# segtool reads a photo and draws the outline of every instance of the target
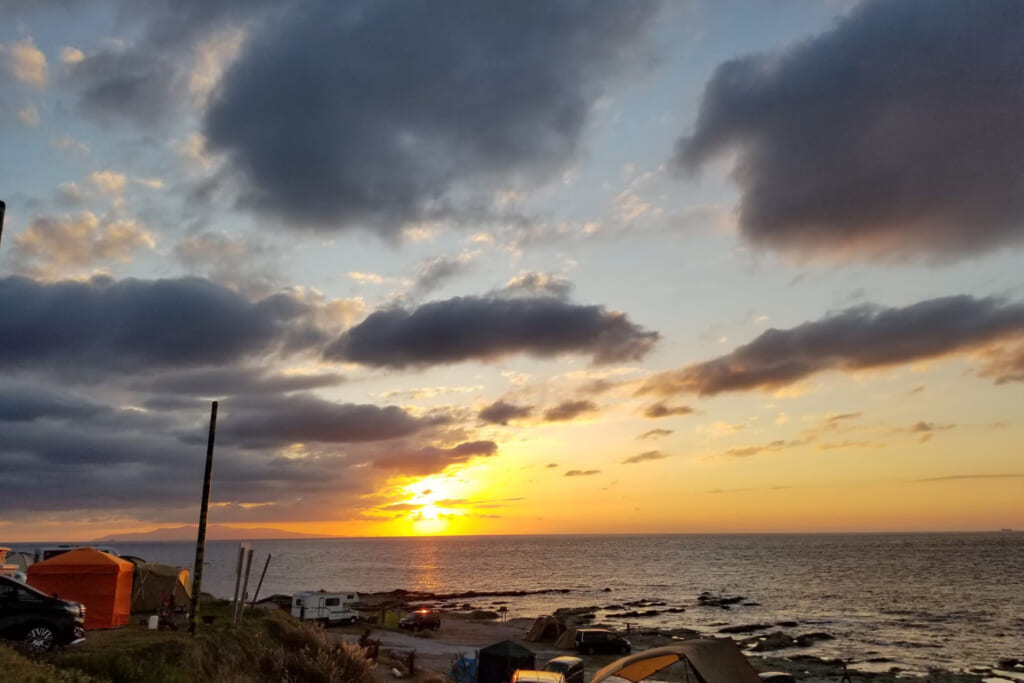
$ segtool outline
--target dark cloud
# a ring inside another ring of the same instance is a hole
[[[859,306],[789,329],[770,329],[752,341],[721,357],[650,377],[639,389],[639,393],[668,396],[680,393],[711,395],[729,391],[770,390],[791,384],[816,373],[831,370],[853,371],[883,367],[929,359],[973,349],[1024,333],[1024,304],[989,298],[955,296],[928,300],[901,308]]]
[[[26,384],[13,384],[5,378],[4,385],[0,387],[0,422],[33,422],[40,419],[54,418],[56,419],[92,417],[110,410],[107,406],[70,394],[66,391],[59,391]]]
[[[1020,86],[1020,66],[1024,61],[1024,5],[1015,0],[964,3],[957,0],[871,0],[854,7],[833,29],[777,53],[744,57],[721,64],[707,84],[693,135],[678,142],[675,161],[691,170],[726,152],[738,155],[733,176],[741,190],[740,225],[743,235],[755,244],[796,254],[895,259],[928,256],[946,258],[985,250],[1024,239],[1024,91]]]
[[[638,436],[637,438],[642,440],[655,438],[659,438],[663,436],[667,436],[672,434],[674,430],[664,429],[652,429]]]
[[[550,463],[546,465],[546,468],[556,468],[560,466],[556,463]]]
[[[149,380],[137,382],[135,388],[151,392],[216,397],[240,394],[279,394],[308,390],[341,384],[345,380],[342,375],[334,373],[310,375],[295,375],[274,373],[263,368],[245,367],[226,367],[220,368],[178,371],[161,375]]]
[[[438,5],[423,1],[378,0],[343,5],[323,0],[297,3],[249,37],[238,60],[229,68],[205,117],[205,131],[212,149],[224,151],[244,185],[242,203],[294,223],[334,230],[363,227],[394,237],[405,223],[450,216],[455,203],[478,210],[495,189],[539,184],[557,176],[574,157],[590,108],[602,94],[608,78],[641,56],[638,43],[655,11],[654,2],[633,2],[481,3],[465,0]]]
[[[595,475],[600,473],[600,470],[579,470],[573,469],[565,472],[563,476],[568,477],[590,476]]]
[[[462,297],[425,304],[411,311],[399,308],[377,311],[326,348],[325,357],[331,360],[354,362],[377,367],[399,368],[492,359],[518,352],[543,357],[572,352],[592,354],[594,364],[642,359],[660,337],[634,324],[622,313],[610,312],[599,306],[576,305],[550,298],[513,299]]]
[[[478,414],[479,419],[485,422],[492,424],[506,425],[510,420],[523,419],[529,417],[533,411],[533,406],[520,406],[500,400],[482,409]]]
[[[309,394],[239,398],[223,405],[222,410],[226,415],[219,419],[218,437],[246,447],[257,448],[284,446],[297,443],[352,443],[381,441],[410,435],[430,425],[429,421],[414,417],[396,406],[380,407],[368,404],[334,403]]]
[[[79,106],[87,114],[105,123],[130,123],[146,126],[173,120],[188,108],[190,82],[201,44],[224,30],[257,26],[268,15],[265,10],[276,5],[283,7],[289,3],[273,3],[266,0],[180,0],[173,3],[141,3],[124,0],[116,3],[119,32],[134,39],[116,42],[111,41],[98,50],[88,51],[80,62],[65,65],[69,84],[77,93]]]
[[[624,464],[638,464],[644,462],[659,460],[669,457],[668,455],[656,450],[652,450],[628,457],[621,461]]]
[[[323,342],[322,333],[302,322],[308,308],[296,299],[279,293],[253,303],[234,292],[206,280],[191,278],[146,281],[130,279],[118,281],[102,278],[83,281],[39,282],[17,277],[0,278],[0,368],[53,367],[82,372],[97,368],[118,372],[239,362],[245,358],[308,347]]]
[[[598,406],[591,401],[581,400],[566,400],[544,411],[543,416],[544,420],[548,422],[567,421],[572,420],[582,415],[598,411]]]
[[[647,407],[644,411],[644,416],[651,419],[655,419],[673,416],[682,416],[691,414],[695,411],[691,407],[683,405],[677,406],[671,406],[660,402]]]
[[[449,466],[466,462],[475,457],[488,457],[497,454],[498,446],[492,441],[483,440],[462,443],[450,448],[426,447],[418,449],[399,449],[381,454],[377,453],[372,458],[373,468],[395,471],[405,476],[424,476],[442,472]]]

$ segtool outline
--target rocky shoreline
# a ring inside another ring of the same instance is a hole
[[[932,668],[924,672],[906,670],[890,659],[882,657],[848,662],[797,651],[836,638],[832,634],[816,629],[801,630],[798,621],[785,621],[731,625],[704,632],[688,628],[669,628],[648,626],[625,620],[641,620],[666,614],[684,613],[689,609],[713,609],[728,610],[757,604],[742,596],[705,593],[698,595],[694,606],[673,605],[658,599],[646,599],[607,604],[557,608],[550,613],[567,627],[585,626],[604,627],[627,632],[636,649],[645,649],[699,637],[734,637],[758,670],[780,670],[792,672],[801,681],[839,681],[846,671],[855,681],[885,683],[918,679],[938,683],[991,683],[995,680],[1024,681],[1024,661],[1007,658],[965,673]],[[486,629],[502,616],[501,610],[508,602],[497,598],[514,598],[533,595],[564,595],[574,592],[570,589],[553,588],[533,590],[491,591],[469,591],[442,593],[396,589],[391,591],[362,594],[360,608],[369,614],[384,608],[412,609],[426,607],[440,610],[452,617],[478,624],[480,629]],[[604,613],[604,620],[598,623],[597,614]],[[520,629],[524,637],[528,626]],[[529,618],[515,621],[532,622]]]

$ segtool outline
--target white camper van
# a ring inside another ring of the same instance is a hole
[[[310,620],[330,624],[350,624],[356,621],[357,615],[352,608],[352,604],[359,600],[358,594],[354,592],[328,592],[322,591],[304,591],[293,594],[291,609],[292,616],[304,620]]]

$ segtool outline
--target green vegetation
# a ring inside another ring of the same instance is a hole
[[[31,661],[9,649],[0,651],[0,656],[9,657],[19,674],[9,680],[67,683],[237,683],[247,682],[374,683],[373,668],[357,646],[335,641],[317,627],[300,622],[284,612],[249,611],[237,630],[230,626],[229,605],[219,603],[204,607],[203,614],[216,616],[215,624],[202,626],[195,640],[182,631],[151,631],[135,626],[110,631],[90,632],[86,642]],[[9,672],[4,658],[0,671]]]

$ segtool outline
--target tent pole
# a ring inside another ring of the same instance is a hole
[[[201,584],[205,554],[205,546],[209,499],[212,475],[212,469],[218,401],[212,401],[211,408],[206,459],[196,545],[196,549],[193,572],[192,598],[189,631],[191,635],[195,636],[199,617]]]

